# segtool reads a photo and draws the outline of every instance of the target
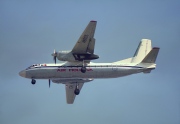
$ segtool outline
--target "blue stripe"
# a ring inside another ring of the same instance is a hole
[[[81,66],[38,66],[40,67],[27,68],[26,70],[38,68],[65,68],[70,67],[68,68],[77,67],[83,67]],[[109,67],[107,68],[111,67],[109,68],[116,67],[124,67],[137,68],[142,68],[144,67],[134,66],[85,66],[88,67]]]

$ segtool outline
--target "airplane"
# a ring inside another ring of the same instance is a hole
[[[149,73],[157,67],[155,63],[160,47],[152,47],[152,43],[150,39],[142,39],[139,44],[133,57],[132,57],[114,62],[110,63],[95,63],[90,61],[100,57],[94,53],[95,41],[94,35],[97,21],[90,21],[86,28],[76,43],[74,47],[71,51],[62,51],[56,52],[55,49],[52,55],[54,59],[54,63],[46,64],[34,64],[23,70],[19,72],[20,76],[31,79],[31,83],[34,84],[36,83],[36,79],[45,79],[49,80],[49,88],[51,82],[61,84],[65,84],[66,98],[67,104],[73,104],[77,94],[78,96],[84,84],[84,83],[92,81],[95,79],[99,79],[116,78],[126,76],[133,74],[141,73]],[[61,60],[59,61],[66,61],[62,63],[56,63],[56,59]]]

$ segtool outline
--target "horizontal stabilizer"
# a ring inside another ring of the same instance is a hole
[[[152,48],[152,49],[142,61],[142,63],[155,63],[158,53],[160,48],[156,47]]]

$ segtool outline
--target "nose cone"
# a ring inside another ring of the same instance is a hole
[[[26,77],[26,71],[24,70],[22,71],[20,71],[19,74],[20,76],[25,77]]]

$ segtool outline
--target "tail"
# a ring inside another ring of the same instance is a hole
[[[151,40],[147,39],[142,39],[141,42],[140,42],[138,47],[132,59],[131,63],[140,63],[151,50],[152,48],[151,44]]]
[[[156,47],[152,48],[151,44],[151,40],[146,39],[142,39],[134,55],[134,57],[133,57],[131,62],[134,63],[138,63],[138,65],[142,65],[140,66],[147,68],[142,72],[145,73],[150,73],[151,71],[152,70],[156,68],[156,66],[155,62],[160,48]]]
[[[152,70],[156,68],[156,66],[155,62],[160,48],[156,47],[152,48],[152,49],[142,61],[139,65],[140,65],[146,68],[143,72],[144,73],[150,73],[151,71]]]
[[[140,43],[139,44],[138,48],[137,48],[135,53],[133,57],[119,61],[113,63],[132,63],[136,64],[134,63],[143,64],[143,65],[146,64],[147,66],[147,63],[152,65],[152,64],[155,65],[155,63],[159,50],[159,48],[157,47],[152,48],[152,44],[150,39],[142,39]]]

